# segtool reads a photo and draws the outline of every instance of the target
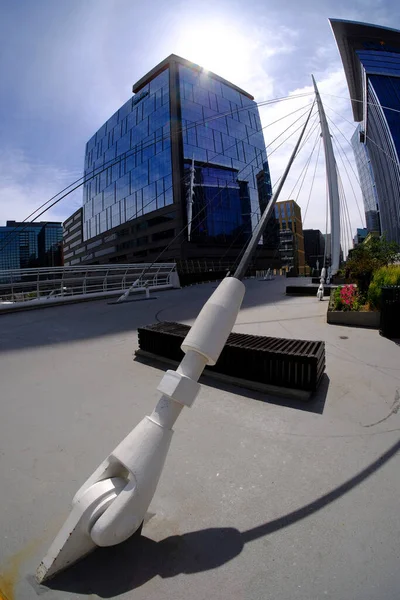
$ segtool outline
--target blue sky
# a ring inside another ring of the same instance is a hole
[[[0,225],[8,218],[22,219],[45,200],[82,174],[85,143],[108,117],[130,96],[132,84],[169,54],[176,53],[215,72],[252,93],[258,101],[310,90],[310,74],[314,73],[326,103],[352,123],[326,110],[348,139],[354,129],[347,90],[338,53],[327,17],[351,19],[400,28],[400,4],[394,1],[292,0],[281,2],[268,0],[228,1],[222,0],[191,2],[146,0],[16,0],[1,3],[0,31],[2,43],[0,56],[1,88],[0,145]],[[305,227],[325,228],[325,178],[321,156]],[[263,126],[303,105],[304,99],[276,104],[261,111]],[[81,204],[81,191],[62,202],[42,218],[64,219]],[[270,165],[273,182],[280,176],[290,151],[289,144],[271,156]],[[311,144],[298,159],[281,199],[289,194],[311,150]],[[353,194],[343,174],[353,229],[361,224]],[[283,123],[265,130],[267,144],[287,125]],[[309,191],[307,180],[298,200],[304,211]],[[353,185],[360,203],[361,197],[353,177]],[[347,145],[348,156],[352,161],[352,152]]]

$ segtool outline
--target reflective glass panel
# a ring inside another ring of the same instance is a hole
[[[232,240],[235,236],[239,239],[247,239],[260,217],[261,206],[265,206],[271,196],[271,188],[269,170],[261,124],[256,103],[234,87],[216,79],[204,71],[200,72],[180,64],[179,73],[182,119],[184,124],[183,144],[187,187],[190,180],[190,161],[194,158],[196,182],[194,197],[193,214],[200,212],[201,216],[192,224],[192,239],[198,238],[219,241]]]
[[[99,176],[86,184],[84,190],[84,206],[90,203],[90,210],[84,210],[84,236],[85,240],[126,221],[172,203],[172,190],[167,191],[167,179],[172,186],[172,170],[170,144],[169,70],[167,68],[131,98],[117,111],[110,118],[89,141],[86,146],[85,165],[85,175],[91,177],[95,169],[99,167]],[[100,173],[104,165],[110,167]]]

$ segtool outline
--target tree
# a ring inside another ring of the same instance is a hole
[[[346,277],[356,282],[359,290],[362,295],[366,295],[375,270],[383,266],[388,266],[398,259],[400,251],[400,246],[395,242],[389,242],[383,235],[382,238],[373,238],[366,244],[361,244],[357,246],[352,250],[350,258],[347,260],[345,269]]]

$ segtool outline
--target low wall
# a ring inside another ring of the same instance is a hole
[[[328,307],[327,316],[327,323],[332,324],[357,327],[379,329],[380,323],[380,311],[374,311],[363,312],[357,311],[337,311],[333,309],[334,304],[333,293],[331,296]]]
[[[334,311],[328,309],[327,316],[327,322],[331,324],[369,328],[379,329],[380,323],[380,312],[378,311],[365,312],[353,311]]]

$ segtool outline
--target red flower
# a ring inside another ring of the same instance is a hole
[[[340,298],[342,303],[351,310],[355,301],[357,296],[357,292],[355,286],[351,284],[350,285],[346,285],[341,288],[340,293]]]

